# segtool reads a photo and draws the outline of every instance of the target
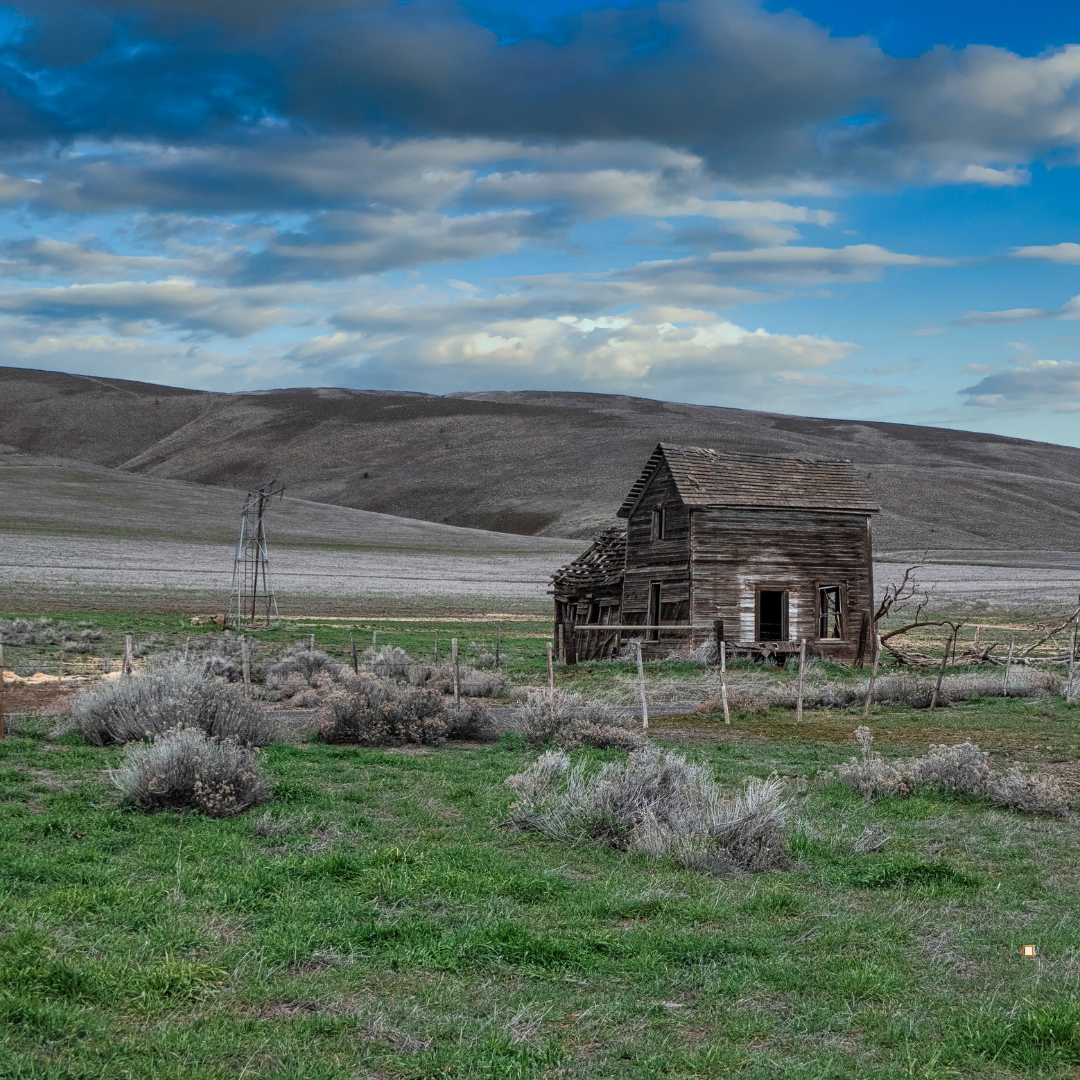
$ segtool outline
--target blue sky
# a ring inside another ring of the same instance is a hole
[[[28,0],[0,11],[0,363],[224,390],[319,384],[418,390],[550,389],[611,392],[804,414],[940,424],[1080,445],[1080,5],[1060,3],[765,3],[743,0],[586,3],[579,0],[410,0]]]

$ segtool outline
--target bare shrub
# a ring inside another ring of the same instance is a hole
[[[309,685],[313,685],[316,676],[324,673],[333,677],[338,675],[344,670],[342,665],[320,650],[315,650],[302,643],[297,643],[288,649],[278,661],[268,667],[265,674],[266,685],[275,689],[281,688],[292,674],[300,674]]]
[[[236,689],[204,674],[200,669],[180,663],[151,669],[115,680],[104,680],[76,696],[71,712],[71,725],[95,745],[100,746],[151,738],[178,728],[199,729],[214,739],[229,740],[244,746],[263,746],[275,738],[276,728],[257,705]]]
[[[709,636],[704,642],[695,648],[688,651],[686,655],[686,659],[704,664],[713,664],[719,662],[719,650],[715,638]]]
[[[782,832],[785,821],[781,782],[775,777],[765,780],[752,779],[732,798],[723,798],[709,768],[690,764],[680,755],[647,746],[632,752],[624,765],[609,762],[593,773],[586,773],[584,762],[572,767],[564,751],[548,751],[524,772],[508,778],[506,783],[518,796],[510,811],[510,823],[518,828],[535,830],[567,842],[599,841],[622,850],[639,850],[656,856],[669,855],[688,867],[715,872],[732,868],[759,870],[784,863],[789,849]]]
[[[405,686],[367,674],[347,677],[342,686],[330,693],[323,704],[318,717],[317,735],[321,741],[332,743],[356,743],[362,745],[397,745],[403,743],[439,745],[446,740],[448,733],[447,716],[440,696],[428,689]]]
[[[396,646],[385,645],[377,649],[370,647],[364,652],[365,663],[369,665],[376,676],[383,679],[392,678],[404,678],[414,662],[406,651]]]
[[[457,705],[450,703],[444,704],[445,720],[447,727],[447,737],[453,739],[484,738],[494,738],[496,734],[496,727],[490,720],[488,710],[482,706],[468,701],[464,701]]]
[[[547,691],[528,691],[525,703],[515,709],[511,727],[524,733],[532,746],[537,747],[552,743],[565,750],[586,746],[602,748],[636,749],[645,741],[634,713],[629,709],[592,701],[584,702],[580,694],[556,690],[552,698]]]
[[[56,631],[52,626],[51,620],[41,619],[34,621],[23,618],[17,618],[12,620],[0,620],[0,644],[12,646],[41,645],[55,645],[58,639]]]
[[[852,758],[849,763],[838,767],[839,779],[850,787],[863,792],[869,802],[877,794],[906,796],[919,789],[943,788],[961,793],[984,796],[1000,805],[1029,812],[1062,816],[1069,810],[1069,798],[1065,789],[1055,777],[1039,773],[1026,772],[1015,766],[1005,774],[991,770],[988,753],[969,741],[951,746],[931,745],[927,755],[889,762],[873,749],[873,736],[868,727],[862,726],[855,731],[862,752],[860,759]]]
[[[462,668],[459,683],[460,692],[469,697],[496,697],[504,692],[506,684],[504,678],[497,672],[493,670],[478,670],[474,668]]]
[[[938,786],[963,793],[984,794],[987,790],[991,772],[988,753],[983,751],[976,745],[967,740],[963,743],[951,746],[941,745],[931,745],[927,754],[921,757],[913,758],[907,763],[907,772],[913,787],[933,787]]]
[[[228,656],[216,654],[202,657],[203,672],[210,676],[223,679],[228,682],[243,682],[243,662]]]
[[[1063,818],[1068,812],[1071,804],[1067,791],[1057,778],[1043,773],[1024,771],[1013,765],[1006,774],[992,772],[988,781],[988,794],[997,804],[1013,809]]]
[[[426,686],[434,669],[429,665],[413,664],[406,670],[406,678],[410,685],[417,686]]]
[[[843,783],[863,793],[869,802],[875,794],[911,794],[904,772],[894,764],[886,761],[879,752],[873,750],[873,734],[867,726],[859,726],[855,734],[861,750],[861,759],[851,758],[849,763],[838,766],[838,775]]]
[[[137,806],[145,810],[173,809],[196,810],[213,817],[232,816],[268,800],[270,792],[263,771],[255,752],[227,740],[219,741],[209,737],[199,728],[177,728],[160,733],[151,744],[132,746],[118,769],[110,774],[115,786]]]

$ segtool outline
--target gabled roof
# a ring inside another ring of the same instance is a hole
[[[785,508],[873,513],[879,510],[850,460],[821,461],[760,455],[726,453],[699,447],[681,447],[660,443],[653,454],[616,515],[628,518],[657,471],[666,461],[682,501],[689,507]]]
[[[589,548],[571,563],[557,570],[551,579],[554,592],[578,594],[621,582],[624,574],[626,542],[625,530],[619,527],[611,527],[599,534]]]

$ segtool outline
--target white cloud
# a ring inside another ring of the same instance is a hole
[[[858,244],[836,249],[806,246],[760,248],[743,251],[722,251],[711,254],[705,261],[716,270],[752,278],[791,282],[799,284],[817,281],[846,280],[862,281],[878,279],[885,269],[893,267],[939,267],[955,265],[955,260],[898,253],[873,244]]]
[[[1070,413],[1080,411],[1080,363],[1039,359],[1020,366],[988,374],[976,384],[959,391],[967,399],[964,404],[1001,412],[1022,413],[1045,411]]]
[[[182,278],[156,282],[116,282],[107,284],[77,285],[47,289],[15,289],[0,293],[0,312],[46,323],[80,322],[85,323],[104,322],[128,334],[140,336],[159,326],[182,331],[209,332],[231,337],[242,337],[257,333],[285,320],[289,316],[283,308],[268,302],[269,294],[255,290],[224,290],[202,287]]]
[[[1014,257],[1040,260],[1055,263],[1073,265],[1080,264],[1080,244],[1073,242],[1064,242],[1056,245],[1042,246],[1028,246],[1015,248],[1012,253]]]
[[[1055,319],[1070,320],[1080,318],[1080,295],[1069,300],[1057,310],[1022,308],[986,312],[980,311],[969,311],[957,320],[957,324],[966,326],[979,325],[1007,325],[1047,319]]]

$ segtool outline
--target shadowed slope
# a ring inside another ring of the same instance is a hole
[[[904,425],[806,418],[616,396],[550,392],[474,393],[444,396],[335,389],[297,389],[226,395],[15,369],[0,369],[0,442],[38,453],[51,453],[162,477],[244,489],[273,475],[283,480],[293,495],[322,502],[464,526],[511,532],[585,537],[610,520],[656,443],[664,441],[738,452],[855,460],[883,511],[874,528],[878,551],[931,548],[939,552],[1076,551],[1080,546],[1080,449],[977,433]]]

